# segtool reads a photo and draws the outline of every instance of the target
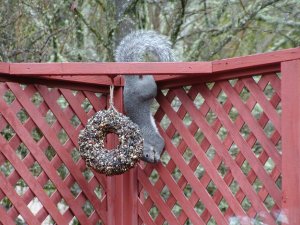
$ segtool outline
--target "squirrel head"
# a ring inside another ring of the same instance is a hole
[[[158,136],[155,138],[149,138],[144,141],[144,146],[142,160],[151,163],[156,163],[160,161],[160,156],[165,145],[164,141],[160,135],[156,135]]]

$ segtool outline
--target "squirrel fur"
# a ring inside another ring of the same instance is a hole
[[[147,162],[154,163],[159,162],[160,156],[165,144],[163,139],[159,133],[150,110],[151,105],[157,94],[157,86],[152,75],[125,75],[125,81],[123,97],[124,97],[124,106],[126,114],[130,117],[131,120],[137,124],[141,130],[144,139],[143,160]],[[117,62],[137,62],[154,61],[163,62],[174,61],[174,57],[171,44],[165,36],[159,34],[154,31],[142,31],[133,32],[124,37],[118,46],[115,53],[115,58]]]

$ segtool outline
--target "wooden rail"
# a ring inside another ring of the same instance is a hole
[[[17,79],[25,79],[21,77],[35,78],[35,83],[45,83],[44,77],[53,85],[68,84],[69,81],[81,84],[83,89],[94,89],[89,85],[96,86],[106,86],[112,84],[116,86],[121,86],[124,84],[119,75],[150,74],[156,75],[157,84],[162,88],[176,87],[179,83],[189,85],[195,82],[199,82],[229,79],[233,78],[232,70],[236,78],[246,76],[250,73],[276,72],[280,71],[280,63],[300,58],[300,48],[294,48],[275,52],[265,53],[241,57],[226,59],[209,62],[151,62],[147,63],[141,62],[119,63],[106,62],[90,63],[75,62],[65,63],[10,63],[0,62],[0,79],[10,81]],[[190,78],[187,80],[187,75]]]

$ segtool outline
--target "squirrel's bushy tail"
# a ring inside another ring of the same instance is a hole
[[[173,52],[172,50],[170,41],[168,41],[167,37],[159,34],[154,31],[146,31],[142,30],[140,31],[136,31],[129,34],[125,37],[123,39],[117,48],[115,54],[115,60],[118,62],[138,62],[153,61],[162,62],[175,61]],[[152,58],[149,61],[148,57]]]

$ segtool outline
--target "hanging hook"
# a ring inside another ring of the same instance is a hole
[[[110,91],[109,96],[110,94],[109,105],[110,105],[109,108],[111,108],[115,110],[116,112],[116,108],[114,106],[114,85],[112,85],[114,84],[110,85]]]
[[[114,89],[114,85],[110,85],[110,98],[109,103],[112,107],[114,105],[113,101]]]

